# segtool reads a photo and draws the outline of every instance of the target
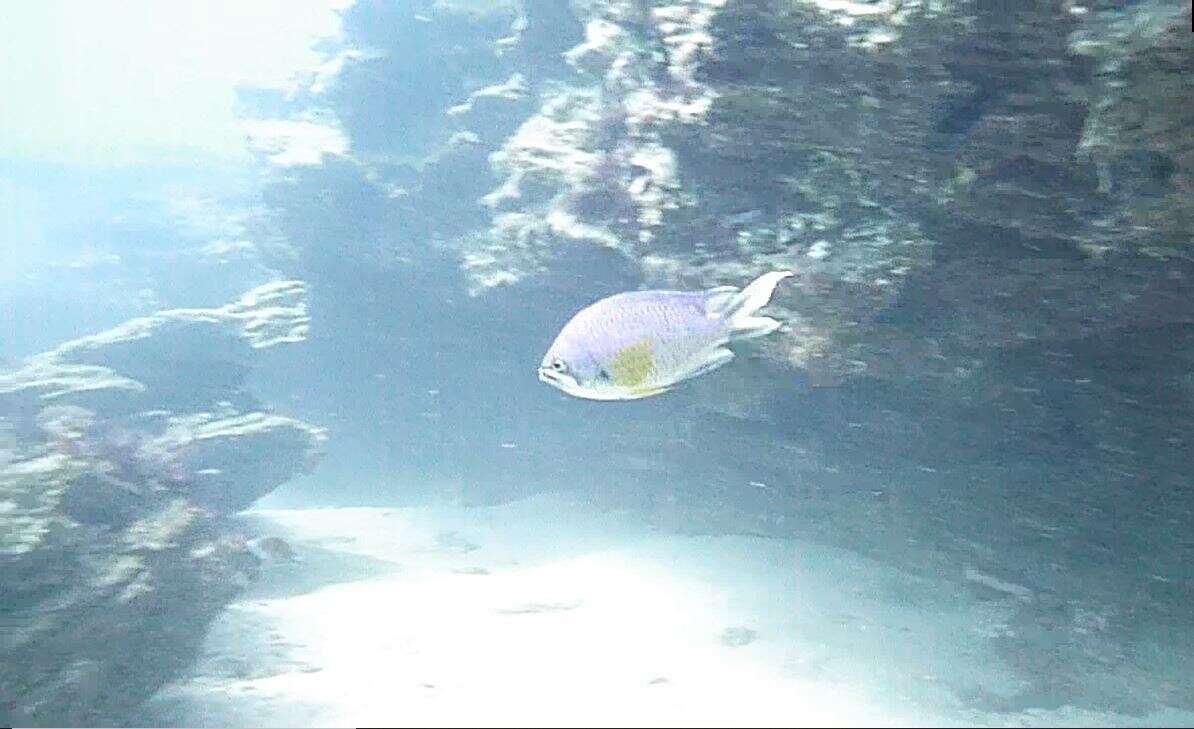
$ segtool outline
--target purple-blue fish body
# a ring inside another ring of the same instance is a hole
[[[539,379],[577,397],[602,400],[636,399],[665,392],[678,382],[703,374],[729,362],[735,355],[725,346],[732,341],[762,336],[776,330],[782,324],[774,319],[754,314],[768,303],[779,281],[793,274],[785,270],[764,274],[742,290],[727,286],[698,292],[666,291],[644,291],[623,293],[600,300],[577,313],[563,328],[540,364]]]

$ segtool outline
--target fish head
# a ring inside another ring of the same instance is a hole
[[[555,340],[544,356],[538,369],[538,376],[540,380],[571,395],[591,399],[614,399],[609,397],[599,397],[607,383],[599,359],[589,348],[582,337],[576,336],[566,327]]]
[[[596,341],[565,328],[544,357],[538,369],[538,376],[540,380],[572,396],[592,400],[631,400],[658,394],[668,389],[644,382],[653,367],[652,346],[650,340],[608,351],[613,345],[603,347],[599,337]]]

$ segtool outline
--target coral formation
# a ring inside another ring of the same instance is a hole
[[[259,286],[234,303],[219,308],[171,310],[131,321],[107,331],[68,342],[0,376],[0,577],[5,629],[0,640],[0,714],[6,723],[102,724],[122,720],[161,685],[187,666],[209,621],[250,579],[257,563],[239,534],[222,520],[316,463],[326,437],[321,429],[297,420],[264,412],[241,388],[256,349],[304,340],[307,328],[304,284],[295,280]]]

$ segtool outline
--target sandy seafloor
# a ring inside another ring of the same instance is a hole
[[[513,726],[690,724],[695,725],[1192,725],[1194,716],[1174,712],[1136,717],[1063,709],[1045,712],[984,714],[967,708],[956,689],[1010,696],[1022,688],[988,644],[1004,627],[1017,596],[980,601],[957,580],[927,581],[841,550],[800,541],[742,537],[695,537],[663,533],[628,513],[600,512],[572,496],[547,495],[491,508],[353,508],[252,511],[243,516],[262,532],[289,539],[301,562],[270,564],[257,584],[215,623],[192,675],[164,689],[150,704],[147,722],[191,726],[482,725]]]

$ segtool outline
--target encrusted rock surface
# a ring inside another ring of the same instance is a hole
[[[5,628],[0,635],[0,722],[8,724],[93,725],[126,721],[145,699],[189,664],[210,620],[252,578],[257,560],[223,519],[316,463],[326,438],[322,429],[265,411],[241,388],[256,349],[303,340],[307,329],[304,284],[291,281],[260,286],[236,302],[220,308],[169,310],[66,343],[0,376],[0,610]]]
[[[462,263],[476,293],[545,272],[579,245],[613,250],[638,264],[645,284],[696,287],[742,282],[773,266],[792,267],[801,276],[780,292],[776,305],[791,327],[769,350],[821,384],[883,371],[883,349],[867,345],[895,337],[876,321],[899,302],[911,276],[919,295],[938,287],[977,298],[1010,264],[1022,282],[1015,297],[1066,310],[1066,320],[1094,319],[1082,331],[1114,331],[1148,318],[1155,309],[1134,296],[1140,288],[1171,289],[1175,271],[1141,258],[1179,259],[1188,255],[1192,165],[1189,9],[1177,3],[1152,0],[1124,7],[1094,3],[879,2],[579,0],[572,5],[585,27],[583,40],[562,55],[576,72],[542,94],[541,105],[489,158],[499,181],[481,200],[492,212],[488,232],[462,236]],[[1075,284],[1085,270],[1101,286],[1120,275],[1125,303],[1112,308],[1078,298],[1046,301],[1037,293],[1058,271]],[[943,335],[973,343],[963,308]],[[1163,321],[1186,320],[1190,313],[1170,308]],[[916,355],[926,369],[941,350]],[[1001,326],[1015,328],[1016,311]]]
[[[406,9],[362,1],[347,16],[354,49],[324,95],[293,114],[338,116],[352,142],[326,167],[291,179],[321,190],[304,221],[341,210],[360,217],[363,232],[328,246],[306,239],[303,225],[282,224],[306,256],[339,254],[376,264],[427,260],[429,247],[455,258],[471,295],[586,274],[591,251],[622,259],[643,286],[700,287],[743,283],[767,269],[787,266],[799,274],[779,290],[773,308],[789,327],[763,344],[768,355],[812,384],[837,384],[854,377],[917,378],[969,371],[1016,343],[1112,334],[1147,321],[1168,324],[1189,321],[1192,307],[1184,304],[1194,175],[1191,127],[1194,51],[1188,6],[1174,0],[1058,2],[775,0],[538,0],[524,3],[417,3]],[[415,83],[410,64],[434,68],[436,84]],[[1025,313],[1037,309],[1054,324],[1024,328]],[[372,107],[386,97],[404,105],[398,116]],[[909,327],[906,311],[930,318]],[[363,119],[384,119],[380,128],[361,127]],[[1062,279],[1069,295],[1052,296]]]

